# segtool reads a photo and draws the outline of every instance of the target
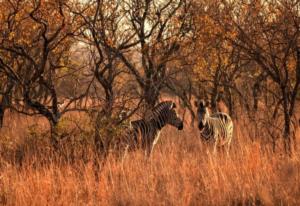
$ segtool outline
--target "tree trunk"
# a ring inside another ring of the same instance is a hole
[[[229,111],[228,111],[230,116],[233,118],[235,118],[234,104],[232,94],[232,92],[230,88],[226,86],[224,89],[227,97],[226,99],[227,101],[226,100],[227,105],[225,106],[227,106]]]
[[[50,133],[51,143],[55,150],[57,150],[59,145],[59,135],[57,125],[58,127],[58,123],[56,122],[49,121],[50,123]]]
[[[4,94],[2,100],[0,103],[0,128],[4,127],[3,126],[4,120],[4,115],[6,107],[6,100],[5,100],[6,98]]]
[[[114,98],[113,91],[112,87],[108,87],[110,88],[106,88],[105,91],[106,97],[105,95],[105,100],[104,113],[106,117],[110,118],[112,115],[113,106]]]
[[[284,148],[286,153],[290,155],[292,154],[291,141],[291,128],[290,130],[291,118],[289,113],[288,102],[288,97],[287,92],[285,88],[286,87],[282,87],[283,104],[284,116],[284,131],[283,135],[284,139]]]
[[[105,127],[107,125],[102,125],[102,121],[105,117],[109,122],[111,120],[113,108],[114,96],[113,90],[111,86],[107,86],[103,89],[105,89],[105,102],[103,110],[99,111],[98,111],[96,119],[95,126],[94,142],[96,151],[99,154],[103,154],[105,157],[108,149],[105,143],[105,139],[103,138],[110,138],[108,137],[103,137],[101,133],[101,127]]]
[[[151,86],[149,85],[144,88],[144,95],[146,106],[147,111],[149,109],[153,109],[156,104],[158,101],[159,93],[158,89],[155,88],[155,86]]]
[[[101,125],[101,120],[102,122],[103,117],[105,114],[106,113],[102,110],[103,111],[98,111],[95,124],[94,145],[95,144],[96,153],[100,154],[104,154],[104,156],[107,152],[107,149],[109,149],[105,147],[105,143],[104,138],[101,134],[101,127],[104,125]]]
[[[217,105],[218,96],[219,96],[218,90],[219,80],[220,82],[221,69],[222,68],[218,67],[216,72],[214,76],[214,79],[212,92],[210,105],[213,112],[213,113],[218,112]]]
[[[0,128],[2,128],[3,127],[4,119],[5,110],[11,105],[11,95],[12,89],[14,85],[13,81],[11,80],[13,79],[9,79],[8,83],[7,81],[7,86],[2,96],[2,98],[0,102]]]
[[[217,106],[218,92],[218,86],[215,84],[212,92],[210,105],[213,113],[218,112]]]
[[[258,101],[259,97],[258,99],[259,93],[258,95],[259,91],[259,85],[257,84],[254,85],[252,96],[253,94],[253,109],[255,113],[258,109]]]
[[[109,149],[112,138],[114,138],[113,136],[108,134],[107,132],[112,124],[114,124],[112,116],[114,98],[112,89],[110,89],[105,91],[106,95],[106,101],[104,107],[101,111],[98,111],[97,116],[95,122],[95,127],[94,142],[95,146],[96,154],[101,155],[104,160],[108,154]]]
[[[4,105],[0,104],[0,130],[3,126],[4,118],[5,109]]]
[[[5,110],[9,107],[8,98],[5,93],[2,100],[0,103],[0,128],[2,128],[4,123],[4,120]]]
[[[291,154],[292,150],[291,145],[291,139],[290,135],[291,137],[290,124],[290,119],[289,115],[285,113],[284,118],[285,119],[284,122],[284,145],[285,151],[287,154]]]

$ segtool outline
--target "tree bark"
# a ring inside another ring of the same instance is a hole
[[[100,133],[101,123],[101,121],[103,117],[104,113],[103,111],[99,111],[97,114],[95,125],[95,130],[94,141],[96,152],[100,154],[101,153],[105,153],[106,151],[104,150],[106,150],[103,138]]]
[[[103,110],[99,111],[98,111],[95,124],[95,128],[94,141],[96,152],[100,154],[106,155],[108,148],[106,148],[104,138],[110,138],[108,137],[103,137],[101,133],[101,127],[106,126],[101,124],[103,123],[101,122],[105,117],[107,120],[111,120],[113,108],[114,96],[114,95],[111,83],[110,85],[106,84],[102,84],[103,88],[104,86],[105,94],[105,101]]]
[[[156,88],[155,87],[157,86],[151,84],[147,85],[144,89],[144,96],[146,105],[146,109],[150,109],[154,108],[154,107],[158,101],[159,93],[160,91]]]
[[[212,109],[213,113],[218,112],[217,106],[217,102],[219,94],[218,88],[220,80],[221,70],[220,65],[217,69],[217,70],[214,76],[214,79],[212,92],[210,105]]]
[[[59,135],[57,125],[58,127],[58,123],[50,121],[49,120],[50,124],[50,137],[51,143],[55,150],[57,151],[59,146]]]
[[[292,154],[291,141],[291,128],[290,130],[291,118],[289,113],[288,102],[288,95],[285,87],[283,87],[281,88],[282,92],[283,100],[284,120],[284,130],[283,134],[284,140],[284,148],[286,153],[290,155]]]
[[[3,106],[3,105],[0,104],[0,128],[2,128],[3,127],[4,115],[5,110]]]
[[[214,86],[211,97],[210,105],[213,112],[213,113],[218,112],[217,105],[217,100],[219,95],[218,94],[218,88],[217,84],[214,84]]]
[[[11,95],[14,84],[12,79],[9,79],[7,83],[7,86],[2,96],[2,98],[0,102],[0,128],[2,128],[3,127],[4,119],[5,110],[11,105]]]

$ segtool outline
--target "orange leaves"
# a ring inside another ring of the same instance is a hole
[[[1,34],[8,34],[7,36],[3,36],[3,38],[7,38],[7,40],[12,41],[19,45],[30,47],[40,39],[43,32],[45,32],[46,37],[49,38],[57,32],[59,32],[58,38],[60,38],[68,32],[72,32],[72,24],[74,23],[71,18],[71,14],[65,11],[65,6],[59,1],[47,1],[43,0],[38,5],[37,2],[32,1],[25,3],[20,2],[11,4],[7,2],[0,2],[0,24]]]
[[[11,39],[12,41],[15,36],[15,32],[11,32],[9,35],[8,39],[11,41]]]
[[[112,38],[108,38],[110,39],[106,39],[108,40],[106,41],[109,46],[112,47],[114,46],[114,43]]]

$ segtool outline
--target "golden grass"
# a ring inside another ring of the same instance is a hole
[[[300,156],[297,151],[292,158],[282,155],[280,151],[274,154],[260,144],[259,140],[252,141],[244,135],[243,127],[239,128],[232,145],[232,149],[228,157],[220,152],[214,155],[202,145],[198,138],[197,129],[187,127],[182,131],[177,131],[170,127],[163,130],[161,138],[150,159],[146,159],[142,151],[130,152],[123,161],[110,156],[102,169],[98,170],[94,168],[94,155],[89,136],[83,141],[82,133],[88,136],[89,132],[77,131],[76,135],[65,143],[65,150],[59,154],[54,152],[45,138],[49,135],[45,133],[46,123],[42,120],[39,128],[25,129],[30,125],[40,121],[38,118],[28,118],[25,123],[23,118],[12,117],[10,124],[1,131],[0,162],[0,204],[15,205],[300,205]]]

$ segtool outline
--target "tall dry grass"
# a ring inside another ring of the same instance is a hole
[[[245,127],[236,124],[235,135],[229,157],[220,152],[214,155],[199,141],[197,129],[186,126],[183,131],[177,131],[172,128],[168,127],[162,131],[161,138],[151,157],[147,159],[142,151],[130,152],[122,161],[110,155],[104,166],[99,169],[95,168],[95,161],[92,143],[92,128],[84,117],[78,114],[69,119],[77,119],[81,128],[74,131],[65,141],[60,153],[53,151],[47,138],[47,125],[44,120],[36,118],[9,116],[9,122],[1,132],[0,161],[0,204],[9,205],[300,205],[300,156],[297,151],[292,158],[284,156],[279,149],[275,154],[262,145],[260,139],[252,140],[246,136],[252,131],[245,131]]]

